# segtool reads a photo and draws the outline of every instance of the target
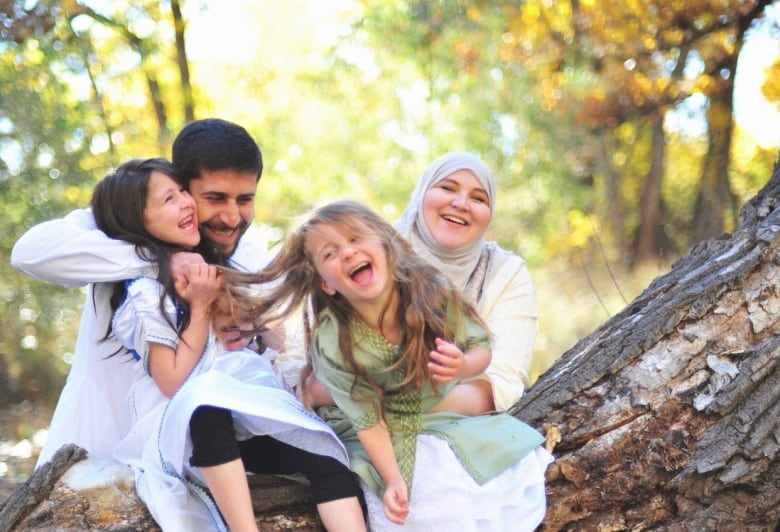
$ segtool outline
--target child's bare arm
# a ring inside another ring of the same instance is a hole
[[[367,454],[372,463],[379,473],[386,485],[386,489],[383,500],[385,514],[390,521],[399,524],[403,524],[409,512],[407,487],[397,463],[388,430],[380,423],[368,429],[358,431],[357,435]]]
[[[203,354],[208,336],[210,324],[210,306],[219,289],[221,282],[216,267],[205,264],[192,265],[186,281],[177,281],[176,286],[178,294],[190,304],[190,320],[187,328],[182,331],[175,351],[166,345],[151,343],[149,349],[149,369],[152,377],[165,396],[171,397],[189,375]]]

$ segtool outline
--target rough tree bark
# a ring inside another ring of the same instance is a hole
[[[774,531],[780,520],[780,298],[780,165],[776,165],[772,178],[762,191],[743,208],[741,224],[734,233],[699,244],[667,274],[658,278],[624,310],[570,349],[543,375],[513,409],[517,416],[559,441],[555,449],[556,461],[547,472],[549,507],[543,530],[662,530],[683,531],[734,530]]]
[[[541,528],[545,531],[591,530],[748,531],[776,531],[780,525],[780,315],[780,166],[776,166],[769,184],[742,209],[742,222],[734,233],[699,244],[667,274],[658,278],[621,312],[563,354],[511,410],[513,414],[545,432],[557,458],[548,471],[548,512]],[[105,467],[91,456],[69,468],[59,481],[44,466],[0,508],[0,530],[77,529],[82,530],[157,529],[123,476],[101,489],[78,489],[78,467]],[[261,530],[318,530],[320,526],[305,487],[266,477],[253,479],[253,496]],[[48,494],[39,476],[45,473],[54,486]],[[59,515],[78,520],[63,524]],[[72,449],[60,456],[74,456]]]

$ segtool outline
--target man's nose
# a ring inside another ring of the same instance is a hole
[[[222,222],[231,227],[235,227],[239,224],[240,220],[240,210],[237,204],[231,203],[225,207],[221,214]]]

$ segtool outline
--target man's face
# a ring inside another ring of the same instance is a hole
[[[257,184],[257,173],[238,172],[231,169],[213,170],[202,170],[200,178],[191,180],[189,186],[189,191],[196,203],[201,237],[216,246],[225,257],[232,255],[240,238],[247,229],[252,221],[254,213],[254,201]]]

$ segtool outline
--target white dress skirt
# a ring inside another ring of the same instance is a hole
[[[535,530],[542,521],[546,513],[545,470],[553,460],[553,456],[540,446],[502,474],[482,485],[477,484],[464,468],[445,440],[429,434],[419,434],[417,438],[414,480],[410,496],[409,514],[403,526],[391,522],[385,516],[381,499],[363,483],[363,488],[369,510],[370,528],[372,532],[396,531],[443,532],[501,532],[505,531],[522,532]]]
[[[133,373],[133,383],[127,397],[127,413],[133,428],[114,450],[113,457],[132,467],[135,473],[137,492],[163,531],[194,531],[227,530],[197,468],[188,465],[192,450],[188,423],[195,409],[204,404],[232,410],[238,440],[248,439],[254,435],[267,435],[310,452],[333,457],[347,465],[348,459],[344,447],[327,424],[305,408],[299,400],[281,386],[269,362],[252,350],[225,351],[213,336],[209,338],[204,354],[186,381],[170,400],[161,393],[148,372],[148,343],[153,342],[175,346],[177,338],[173,328],[159,313],[160,284],[149,278],[139,278],[127,283],[127,297],[114,316],[114,331],[124,346],[132,350],[135,355],[118,354],[127,358],[126,370]],[[166,300],[166,311],[175,324],[176,311],[172,302]]]

